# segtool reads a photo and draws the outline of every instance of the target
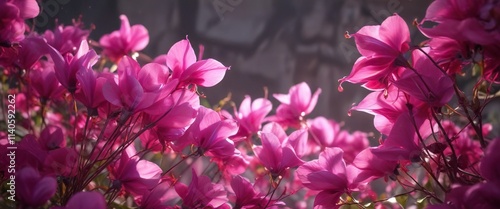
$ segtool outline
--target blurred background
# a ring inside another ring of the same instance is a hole
[[[90,37],[97,42],[102,35],[119,29],[120,25],[119,14],[126,14],[131,24],[142,24],[149,30],[150,40],[148,47],[142,52],[153,58],[161,54],[165,54],[174,43],[188,36],[197,52],[199,43],[205,46],[204,58],[214,58],[231,67],[222,82],[215,87],[199,90],[206,95],[210,104],[214,105],[231,91],[233,100],[238,107],[245,95],[249,95],[253,98],[264,97],[263,86],[268,88],[271,100],[277,108],[278,102],[272,97],[272,93],[287,93],[290,86],[304,81],[308,83],[312,91],[321,88],[322,92],[315,110],[310,118],[321,115],[345,123],[345,129],[352,130],[373,131],[373,120],[371,115],[356,112],[349,117],[347,113],[353,104],[361,101],[368,92],[359,86],[346,83],[343,92],[338,91],[338,79],[348,75],[354,62],[359,56],[353,39],[346,39],[343,34],[347,31],[354,33],[365,25],[377,25],[390,15],[397,13],[405,19],[409,25],[414,45],[424,40],[412,24],[415,18],[422,19],[431,0],[229,0],[84,0],[42,0],[42,14],[35,19],[35,29],[41,31],[54,28],[56,18],[62,24],[71,24],[71,20],[81,16],[86,28],[94,27]]]

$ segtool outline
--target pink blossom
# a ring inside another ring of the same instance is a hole
[[[239,128],[238,132],[235,136],[244,137],[249,137],[253,134],[256,134],[260,129],[265,117],[272,109],[272,103],[265,98],[259,98],[251,102],[250,96],[245,96],[245,98],[242,102],[240,106],[238,111],[234,111],[235,118],[239,124]]]
[[[27,166],[17,171],[15,181],[16,179],[16,197],[24,204],[26,204],[26,206],[37,207],[43,206],[57,191],[57,182],[55,178],[50,176],[42,176],[38,171],[31,167]]]
[[[276,177],[280,175],[284,175],[284,172],[289,168],[298,166],[303,164],[303,162],[298,156],[294,148],[291,144],[288,143],[288,140],[284,139],[280,140],[277,135],[271,132],[263,132],[259,135],[261,136],[262,146],[258,146],[254,147],[254,152],[266,169],[268,169],[271,174]]]
[[[63,134],[63,132],[61,128],[57,126],[49,125],[48,126],[44,128],[41,132],[40,137],[38,141],[40,144],[42,149],[47,150],[47,151],[56,149],[67,146],[66,145],[66,140]]]
[[[291,87],[288,94],[274,94],[273,96],[281,103],[278,107],[276,111],[276,115],[268,117],[268,120],[279,123],[284,126],[300,127],[303,120],[305,116],[311,113],[316,105],[321,90],[319,87],[311,96],[311,91],[308,85],[304,81]]]
[[[68,177],[72,177],[76,175],[78,171],[78,160],[80,157],[76,150],[72,148],[67,147],[63,147],[48,151],[47,156],[44,161],[43,165],[45,173],[53,174]]]
[[[365,133],[360,131],[356,131],[352,133],[342,130],[336,135],[335,139],[331,145],[333,147],[338,147],[342,149],[344,153],[343,154],[344,160],[347,164],[351,164],[355,158],[361,151],[365,150],[369,146],[368,135]]]
[[[125,151],[121,155],[120,159],[110,166],[110,173],[113,177],[115,184],[121,185],[128,192],[136,196],[141,196],[151,189],[159,183],[162,171],[160,167],[154,163],[146,160],[141,160],[139,156],[135,156],[136,152],[134,148],[130,147]]]
[[[103,196],[103,195],[97,192],[79,192],[72,196],[68,202],[65,207],[53,207],[50,209],[86,209],[90,208],[95,209],[106,209],[107,207],[106,201]]]
[[[394,81],[394,85],[400,90],[417,99],[428,104],[430,106],[437,107],[441,107],[448,103],[455,93],[454,88],[454,82],[450,77],[435,66],[430,59],[420,51],[414,50],[412,60],[415,71],[411,70],[407,70],[403,72],[398,80]]]
[[[24,22],[25,19],[33,18],[37,16],[40,12],[39,7],[37,1],[33,0],[4,0],[0,2],[0,10],[2,11],[0,14],[0,19],[2,20],[2,24],[0,24],[0,42],[3,43],[9,44],[18,42],[25,38],[24,36],[26,24]]]
[[[123,56],[127,55],[131,55],[131,53],[139,51],[145,48],[149,42],[149,35],[147,29],[142,25],[136,25],[130,26],[128,18],[124,15],[120,15],[121,23],[120,30],[114,31],[112,33],[102,36],[99,42],[103,50],[103,54],[109,58],[112,62],[118,63]]]
[[[380,132],[385,135],[389,135],[393,125],[401,113],[405,112],[407,109],[406,107],[407,99],[403,93],[394,87],[390,87],[384,92],[373,92],[367,95],[360,103],[353,107],[350,111],[354,110],[363,112],[368,113],[374,115],[374,125],[376,129]]]
[[[21,41],[18,46],[10,47],[8,48],[0,47],[0,65],[5,68],[14,69],[19,69],[30,70],[42,56],[46,55],[50,55],[51,60],[54,64],[54,68],[56,69],[60,66],[65,65],[65,61],[59,52],[50,46],[43,38],[35,36],[29,36]]]
[[[426,117],[420,116],[418,112],[410,114],[410,112],[406,112],[401,114],[397,119],[387,138],[382,145],[372,150],[372,153],[378,157],[385,160],[409,160],[413,162],[417,162],[420,161],[420,157],[422,150],[422,145],[420,141],[419,136],[425,139],[433,132]],[[415,127],[419,128],[416,131]]]
[[[216,184],[212,183],[209,177],[203,175],[199,177],[193,169],[191,182],[189,186],[179,183],[175,184],[175,190],[182,199],[183,201],[182,206],[188,208],[206,208],[204,207],[215,208],[224,207],[228,200],[227,196],[227,192],[221,184]]]
[[[43,35],[43,37],[48,41],[46,42],[57,50],[63,55],[67,53],[75,53],[80,45],[81,42],[87,40],[91,31],[82,29],[83,23],[79,21],[73,21],[73,25],[66,26],[60,25],[55,27],[53,31],[47,29]]]
[[[394,75],[399,73],[401,67],[407,65],[407,61],[402,55],[409,50],[410,45],[410,36],[408,27],[405,21],[399,16],[395,14],[383,21],[381,25],[373,26],[365,26],[351,36],[355,38],[358,50],[362,56],[355,62],[351,74],[339,80],[341,85],[346,81],[357,84],[363,84],[364,87],[371,90],[378,90],[386,88],[394,79]],[[341,91],[341,86],[339,88]]]
[[[166,61],[166,65],[172,72],[172,78],[180,80],[179,87],[183,88],[191,84],[207,87],[211,87],[219,83],[224,77],[225,73],[229,68],[224,66],[223,64],[216,60],[212,59],[207,59],[201,60],[201,56],[197,62],[197,60],[193,49],[188,39],[186,39],[178,42],[173,45],[165,56],[160,61]]]
[[[150,108],[156,110],[160,109],[164,110],[155,113],[151,112],[145,118],[145,123],[150,123],[157,121],[156,126],[146,131],[140,136],[141,140],[146,147],[151,148],[155,151],[159,151],[164,150],[167,146],[171,145],[170,143],[177,140],[183,136],[186,131],[196,118],[200,106],[199,97],[195,92],[183,89],[175,90],[175,91],[160,102],[156,103],[157,108],[155,107]],[[154,114],[156,115],[149,115]]]
[[[471,43],[456,40],[451,38],[445,37],[437,37],[429,40],[427,44],[430,49],[429,54],[439,65],[441,67],[448,73],[451,75],[458,73],[462,73],[462,70],[465,65],[470,64],[472,56],[470,51],[473,47]]]
[[[341,195],[347,192],[358,190],[359,186],[365,183],[369,175],[366,175],[352,165],[346,166],[346,165],[343,159],[343,151],[339,148],[327,148],[322,152],[320,154],[319,159],[307,162],[298,168],[296,172],[303,185],[312,190],[320,191],[316,196],[314,202],[314,206],[321,206],[331,208],[336,208],[340,207],[337,204]]]
[[[387,182],[387,177],[394,178],[396,170],[399,162],[392,160],[385,160],[378,157],[374,155],[372,151],[377,148],[370,147],[362,151],[357,155],[353,161],[353,165],[360,169],[364,171],[371,176],[372,179],[383,177]]]
[[[480,167],[480,171],[483,177],[490,181],[495,181],[500,182],[500,169],[497,165],[499,160],[500,160],[500,155],[498,151],[500,148],[500,138],[496,138],[491,141],[490,142],[487,149],[486,148],[485,154],[481,161]]]
[[[426,15],[422,22],[423,23],[427,21],[437,23],[437,25],[430,27],[426,27],[421,24],[419,28],[422,33],[428,37],[448,37],[460,41],[469,41],[476,44],[485,45],[496,44],[500,39],[500,34],[499,30],[500,24],[496,15],[498,12],[500,5],[497,1],[483,0],[436,0],[428,6]]]
[[[103,95],[106,100],[117,107],[121,107],[123,111],[122,119],[126,119],[131,114],[147,109],[152,112],[154,111],[158,111],[158,109],[149,108],[159,101],[169,95],[174,89],[177,83],[175,80],[168,82],[167,81],[169,73],[165,68],[158,64],[152,63],[148,64],[141,68],[137,62],[130,57],[127,56],[122,59],[118,65],[118,83],[116,83],[116,79],[109,79],[103,86]]]
[[[340,130],[340,124],[333,120],[332,120],[321,116],[314,119],[312,119],[308,120],[308,124],[310,135],[311,141],[315,142],[324,147],[332,147],[335,139],[338,134],[339,134]]]
[[[94,50],[89,49],[88,43],[86,41],[82,41],[79,46],[78,50],[74,55],[69,53],[64,56],[66,61],[63,65],[55,63],[55,71],[57,78],[62,85],[67,88],[70,93],[74,93],[77,89],[77,85],[78,81],[76,77],[77,72],[82,69],[92,69],[92,66],[98,61],[98,56]]]
[[[80,85],[78,89],[75,93],[75,98],[83,104],[87,109],[90,115],[97,115],[97,108],[106,101],[103,94],[103,87],[107,80],[106,76],[107,77],[112,77],[112,75],[103,73],[100,75],[96,75],[96,72],[90,68],[84,68],[77,71],[76,77]]]
[[[174,206],[178,200],[178,196],[174,189],[172,189],[173,185],[172,186],[170,182],[166,181],[161,183],[156,186],[151,190],[146,191],[146,193],[141,197],[135,199],[142,208],[167,209],[179,208]]]
[[[195,120],[182,139],[178,140],[182,147],[186,146],[186,143],[194,143],[198,148],[198,153],[218,158],[223,158],[233,156],[236,152],[234,142],[228,138],[237,133],[238,127],[236,121],[229,119],[222,119],[219,113],[218,113],[213,110],[200,106],[198,110],[198,114]]]
[[[248,179],[239,175],[236,175],[231,181],[231,187],[234,193],[235,198],[234,203],[235,201],[235,205],[234,208],[246,208],[259,207],[263,207],[267,202],[267,200],[261,197],[257,191],[253,188],[253,186]]]
[[[54,68],[54,64],[51,62],[40,60],[33,68],[30,72],[29,76],[30,78],[32,88],[36,94],[40,99],[42,104],[45,104],[48,100],[53,99],[58,99],[62,95],[64,91],[64,86],[63,88],[57,79]]]

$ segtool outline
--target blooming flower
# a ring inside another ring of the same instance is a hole
[[[311,96],[311,91],[308,85],[304,81],[291,87],[288,94],[275,94],[273,95],[277,100],[281,102],[276,111],[276,115],[268,117],[268,120],[279,123],[284,126],[301,127],[301,122],[304,118],[304,117],[312,112],[317,103],[318,97],[322,90],[319,87]]]
[[[79,192],[72,196],[66,205],[67,206],[61,207],[53,207],[50,209],[86,209],[90,208],[95,209],[103,209],[107,208],[106,200],[104,199],[103,195],[97,192]]]
[[[60,25],[55,27],[53,31],[47,29],[43,35],[43,37],[48,41],[46,42],[57,50],[63,55],[67,53],[74,53],[78,48],[81,42],[87,40],[91,31],[82,29],[83,24],[79,21],[73,21],[73,25],[67,26]]]
[[[238,111],[234,111],[235,118],[239,124],[239,128],[238,132],[236,136],[244,137],[248,137],[256,133],[260,130],[262,122],[263,122],[265,117],[272,109],[272,103],[265,98],[259,98],[251,102],[251,98],[249,96],[245,96],[245,98],[242,102],[240,106]]]
[[[162,55],[158,62],[166,61],[160,64],[165,64],[172,72],[172,78],[180,80],[179,85],[180,88],[186,87],[191,84],[207,87],[211,87],[219,83],[223,78],[226,72],[229,68],[224,66],[223,64],[218,61],[213,59],[209,59],[199,60],[197,61],[194,51],[188,39],[184,39],[174,44],[170,49],[166,55]]]
[[[182,139],[178,140],[182,144],[193,142],[198,148],[198,152],[212,157],[223,158],[233,156],[236,152],[233,141],[228,138],[237,133],[238,127],[236,121],[229,119],[221,119],[221,115],[213,110],[200,106],[198,110],[198,114],[195,120]]]
[[[55,72],[53,63],[51,62],[40,60],[33,68],[30,72],[29,76],[32,84],[32,88],[37,95],[40,99],[42,104],[51,99],[57,99],[61,96],[64,91],[64,86],[63,88],[57,79]]]
[[[57,182],[55,178],[50,176],[43,176],[36,170],[29,166],[27,166],[16,172],[16,193],[17,197],[21,201],[28,206],[34,207],[38,207],[42,206],[56,193],[57,187]]]
[[[378,90],[386,88],[393,79],[393,74],[398,74],[402,67],[406,65],[406,60],[402,54],[409,50],[410,36],[408,27],[404,20],[396,14],[383,21],[381,25],[373,26],[365,26],[351,36],[355,38],[357,49],[363,55],[356,61],[350,74],[346,77],[340,79],[340,85],[346,81],[357,84],[363,84],[364,87],[371,90]],[[339,90],[342,90],[341,86],[339,86]]]
[[[97,53],[93,50],[89,49],[88,43],[85,40],[80,43],[78,50],[74,55],[69,53],[65,55],[65,63],[61,64],[55,63],[55,70],[56,76],[60,83],[66,88],[67,88],[70,93],[74,93],[77,89],[77,85],[78,81],[76,77],[77,72],[82,69],[92,69],[92,66],[97,62],[98,58]]]
[[[358,169],[352,165],[346,166],[346,165],[343,159],[343,151],[339,148],[327,148],[322,152],[320,154],[319,159],[308,162],[305,163],[298,168],[296,172],[300,180],[304,186],[312,190],[320,191],[316,196],[314,202],[314,206],[321,206],[331,208],[336,208],[340,207],[337,204],[341,195],[346,192],[358,190],[358,186],[363,185],[369,176],[370,175],[365,175]]]
[[[141,196],[151,189],[159,183],[162,171],[160,167],[154,163],[146,160],[141,160],[139,156],[135,156],[136,152],[134,148],[130,147],[125,151],[121,155],[119,162],[118,160],[114,165],[110,166],[110,172],[113,176],[114,181],[117,181],[118,184],[123,186],[126,191],[129,192],[135,196]]]
[[[0,2],[0,10],[2,11],[0,14],[0,19],[3,21],[0,25],[0,43],[9,44],[18,42],[24,39],[25,25],[24,20],[27,19],[36,17],[40,11],[38,4],[36,0],[4,0]]]
[[[426,103],[430,106],[437,107],[441,107],[450,101],[454,94],[453,82],[450,77],[435,66],[430,59],[420,51],[417,50],[413,52],[413,67],[415,71],[411,70],[407,70],[401,74],[399,78],[393,83],[398,89],[419,100]]]
[[[206,208],[204,207],[215,208],[224,207],[228,200],[227,193],[222,185],[212,183],[209,177],[203,175],[199,177],[193,169],[191,183],[187,186],[181,183],[177,183],[175,186],[175,190],[183,200],[182,207],[193,208]]]
[[[231,187],[233,190],[235,198],[234,203],[235,201],[235,205],[234,208],[242,208],[251,207],[249,208],[261,206],[262,208],[267,202],[267,200],[261,197],[258,192],[256,192],[249,180],[239,175],[236,175],[231,181]]]
[[[288,141],[287,137],[285,138],[279,137],[280,134],[276,134],[272,132],[263,132],[259,135],[261,136],[262,146],[257,146],[253,148],[256,155],[264,166],[266,167],[273,176],[283,175],[285,170],[294,167],[301,165],[303,162],[299,157],[294,148]],[[304,138],[307,139],[307,134]]]
[[[121,23],[120,30],[114,31],[112,33],[102,36],[99,42],[103,49],[103,54],[111,60],[117,64],[123,56],[127,55],[131,55],[132,52],[136,52],[141,50],[145,48],[149,42],[149,35],[147,29],[142,25],[136,25],[130,26],[128,18],[124,15],[120,15]]]
[[[103,95],[106,100],[117,107],[121,107],[123,111],[122,119],[127,118],[130,114],[145,110],[145,109],[153,106],[157,102],[171,94],[177,84],[176,80],[168,81],[169,74],[167,69],[156,63],[151,63],[147,64],[141,68],[137,62],[130,57],[127,56],[122,59],[118,65],[118,84],[115,79],[109,79],[103,86]],[[163,108],[160,106],[155,106],[156,108],[151,108],[147,110],[153,112],[158,111],[158,108]]]

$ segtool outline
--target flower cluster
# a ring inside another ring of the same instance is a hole
[[[437,0],[431,4],[423,21],[414,24],[430,39],[416,46],[411,43],[408,24],[396,14],[387,18],[381,25],[367,26],[345,37],[354,39],[361,56],[354,65],[351,73],[339,81],[361,85],[372,92],[350,109],[374,115],[374,126],[379,133],[350,132],[333,119],[311,116],[321,93],[319,88],[314,91],[304,82],[292,86],[287,94],[272,94],[279,106],[273,112],[273,101],[266,96],[254,99],[247,95],[237,108],[229,96],[213,107],[202,105],[206,95],[198,94],[198,87],[212,87],[221,82],[229,68],[215,59],[203,59],[201,48],[198,58],[187,37],[174,44],[167,52],[151,60],[139,52],[149,44],[148,30],[142,25],[131,25],[125,15],[121,15],[121,28],[104,36],[97,42],[89,40],[90,31],[79,21],[40,34],[26,29],[24,19],[35,17],[39,12],[36,0],[8,0],[1,2],[0,45],[1,93],[15,96],[16,130],[0,128],[0,178],[2,189],[0,207],[68,209],[85,208],[142,208],[146,209],[205,208],[350,208],[399,208],[415,205],[421,208],[494,208],[500,204],[500,170],[498,166],[500,139],[492,136],[493,126],[483,119],[485,106],[496,97],[495,89],[500,82],[500,31],[497,23],[500,4],[495,1]],[[472,89],[463,89],[458,81],[464,78],[475,81]],[[368,140],[379,136],[378,142]]]

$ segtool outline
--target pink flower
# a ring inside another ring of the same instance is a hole
[[[430,59],[420,51],[416,50],[413,53],[413,68],[417,71],[407,70],[402,73],[398,80],[394,81],[394,85],[400,90],[417,99],[428,104],[430,106],[437,107],[441,107],[448,103],[455,93],[454,88],[454,83],[450,77],[435,66]]]
[[[155,115],[148,114],[145,118],[146,123],[150,123],[159,120],[154,127],[143,133],[140,137],[144,146],[158,152],[168,147],[172,142],[177,140],[183,136],[186,131],[196,118],[200,106],[199,97],[195,92],[183,89],[176,90],[160,102],[156,103],[157,108],[153,107],[151,108],[156,110],[160,109],[165,110],[159,114],[157,110]]]
[[[462,70],[465,65],[470,64],[472,56],[470,52],[473,48],[472,44],[465,42],[446,37],[437,37],[429,40],[428,45],[430,49],[429,54],[448,74],[453,75],[456,73],[462,73]]]
[[[57,78],[62,85],[67,88],[70,93],[74,93],[77,89],[77,85],[78,81],[76,77],[77,72],[80,70],[92,69],[92,66],[98,61],[98,56],[94,50],[90,50],[87,42],[85,40],[80,43],[79,48],[75,55],[69,53],[65,55],[66,62],[62,65],[55,63],[55,71]]]
[[[65,89],[61,85],[57,79],[56,76],[53,63],[44,60],[40,60],[36,66],[31,70],[29,75],[31,83],[32,88],[36,94],[40,99],[42,104],[45,104],[48,100],[53,99],[58,99],[63,93]]]
[[[191,182],[189,186],[179,183],[175,184],[175,190],[182,199],[183,201],[182,206],[188,208],[215,208],[224,207],[228,200],[226,191],[222,185],[212,183],[209,177],[205,176],[198,176],[194,170],[192,170],[192,177]]]
[[[67,146],[66,145],[66,141],[61,128],[56,126],[50,125],[49,125],[43,129],[40,135],[40,137],[38,141],[40,144],[42,149],[47,150],[47,151],[56,149]]]
[[[497,44],[500,40],[500,34],[499,30],[500,24],[498,21],[498,12],[500,5],[497,1],[483,0],[436,0],[429,5],[425,18],[422,20],[422,24],[427,21],[436,23],[438,24],[430,28],[420,25],[419,30],[428,37],[448,37],[460,41],[469,41],[476,44],[484,45]]]
[[[103,54],[111,60],[117,64],[123,56],[127,55],[131,55],[131,53],[139,51],[145,48],[149,42],[149,37],[147,29],[142,25],[136,25],[130,26],[128,18],[124,15],[120,15],[121,23],[120,30],[114,31],[110,34],[102,36],[99,42],[103,49]]]
[[[337,204],[341,195],[347,192],[358,190],[359,186],[365,183],[369,176],[364,174],[358,169],[352,165],[346,166],[346,165],[343,159],[343,151],[339,148],[327,148],[322,152],[320,154],[319,159],[307,162],[298,168],[296,172],[303,185],[311,190],[320,191],[316,196],[314,202],[314,206],[321,206],[329,208],[336,208],[340,207]]]
[[[151,112],[157,112],[161,106],[158,106],[154,109],[149,107],[153,106],[154,104],[172,93],[177,83],[177,80],[168,81],[169,74],[167,69],[160,65],[155,63],[150,63],[141,68],[137,62],[130,57],[127,56],[122,59],[118,65],[118,83],[116,83],[116,79],[109,79],[103,86],[103,95],[106,100],[117,107],[121,107],[124,112],[121,119],[126,119],[132,114],[147,109]]]
[[[398,166],[398,162],[393,160],[385,160],[378,157],[374,155],[372,151],[377,148],[370,147],[360,152],[355,158],[353,162],[353,165],[360,169],[364,171],[371,176],[372,179],[383,177],[387,182],[387,177],[394,178],[396,174],[395,172]]]
[[[56,193],[57,187],[57,182],[54,177],[46,176],[41,176],[39,172],[33,168],[28,166],[21,169],[16,172],[16,197],[20,200],[23,205],[34,207],[38,207],[42,206]]]
[[[251,102],[251,98],[249,96],[245,96],[245,98],[242,102],[238,111],[234,111],[235,118],[239,124],[239,128],[238,132],[235,136],[244,137],[249,137],[253,134],[256,134],[260,129],[265,117],[272,109],[272,103],[265,98],[259,98]]]
[[[178,199],[178,196],[174,189],[170,189],[173,187],[170,182],[166,181],[161,183],[156,186],[151,190],[146,191],[144,195],[135,199],[138,204],[143,208],[166,209],[170,209],[177,208],[175,205]]]
[[[236,153],[234,142],[228,138],[237,133],[238,127],[236,121],[229,119],[222,119],[219,113],[218,113],[213,110],[200,106],[198,112],[196,119],[183,137],[183,138],[178,141],[183,144],[193,142],[198,148],[198,153],[219,158],[224,158],[232,156]],[[184,140],[184,142],[180,141]]]
[[[406,66],[407,61],[402,55],[409,50],[410,38],[409,30],[405,21],[399,15],[393,15],[384,20],[381,25],[373,26],[366,26],[360,29],[359,31],[352,35],[355,39],[358,50],[362,56],[355,62],[351,74],[339,80],[341,85],[346,81],[357,84],[363,84],[364,87],[371,90],[378,90],[386,88],[390,82],[394,80],[393,75],[398,74],[402,66]],[[340,91],[342,86],[339,86]]]
[[[338,134],[333,142],[331,146],[334,147],[338,147],[342,149],[344,153],[343,154],[344,159],[346,163],[351,164],[356,156],[362,151],[368,148],[369,144],[368,137],[366,133],[360,131],[356,131],[352,133],[352,134],[344,130],[343,130],[338,133]]]
[[[76,175],[78,171],[78,165],[77,163],[80,156],[75,149],[67,147],[63,147],[48,151],[47,157],[45,158],[43,166],[46,173],[63,176],[68,177],[72,177]]]
[[[289,168],[298,166],[303,164],[303,161],[301,160],[293,146],[289,143],[287,138],[279,138],[280,133],[278,135],[272,132],[267,132],[263,131],[260,135],[262,144],[262,146],[257,146],[253,148],[256,155],[267,170],[275,177],[280,175],[284,175],[284,172]],[[307,134],[304,138],[307,139]]]
[[[0,63],[4,68],[13,69],[19,69],[30,70],[43,55],[50,55],[50,61],[52,61],[55,69],[61,66],[65,66],[65,61],[59,52],[50,46],[43,38],[34,36],[30,36],[22,40],[19,44],[19,46],[10,47],[8,48],[0,47]]]
[[[97,192],[79,192],[71,197],[65,207],[53,207],[50,209],[86,209],[90,208],[95,209],[106,209],[107,207],[106,201],[103,196],[103,195]]]
[[[235,196],[235,201],[234,199],[235,204],[234,208],[247,208],[264,207],[264,206],[267,202],[267,200],[261,197],[258,192],[256,192],[249,180],[244,177],[237,175],[232,179],[230,184]]]
[[[277,100],[281,102],[276,111],[276,115],[267,118],[271,121],[276,122],[284,126],[300,127],[304,117],[312,112],[317,103],[318,97],[322,90],[319,87],[311,96],[311,91],[308,85],[304,82],[298,84],[291,87],[288,94],[275,94],[273,95]]]
[[[374,115],[374,125],[376,129],[380,132],[385,135],[389,135],[394,123],[402,112],[404,112],[407,110],[406,106],[407,100],[403,93],[394,87],[390,87],[387,91],[383,92],[373,92],[367,95],[360,103],[353,107],[350,111],[354,110],[363,112],[368,113]]]
[[[339,134],[340,130],[340,125],[335,121],[321,116],[314,119],[312,119],[308,120],[308,124],[310,135],[311,141],[315,142],[323,147],[332,147],[335,139],[338,134]]]
[[[423,145],[420,143],[419,134],[424,140],[433,132],[426,117],[421,116],[418,112],[411,114],[407,112],[401,114],[396,121],[387,138],[382,145],[372,150],[372,153],[378,157],[385,160],[408,160],[419,163]],[[415,130],[415,125],[419,129]],[[418,130],[419,136],[417,133]]]
[[[228,67],[226,67],[218,61],[213,59],[209,59],[199,60],[197,61],[194,51],[188,39],[184,39],[174,44],[167,53],[166,57],[163,55],[162,61],[166,61],[166,65],[172,72],[172,78],[180,80],[179,87],[181,88],[189,86],[191,84],[207,87],[211,87],[219,83],[223,78]]]
[[[82,29],[83,25],[79,20],[77,21],[73,21],[73,25],[67,26],[60,25],[55,27],[53,31],[47,29],[43,35],[43,37],[48,41],[46,42],[57,50],[63,55],[67,53],[75,53],[79,46],[82,41],[86,41],[91,31]]]
[[[113,176],[114,184],[120,185],[128,192],[136,196],[141,196],[143,195],[157,185],[160,181],[162,171],[160,167],[154,163],[146,160],[141,160],[139,156],[135,156],[136,152],[134,148],[130,147],[129,146],[128,150],[123,152],[120,158],[114,165],[110,166],[110,174]]]
[[[91,69],[84,68],[77,71],[76,77],[80,85],[78,89],[75,93],[75,98],[83,104],[87,109],[89,115],[97,115],[97,108],[106,101],[103,94],[103,87],[107,80],[106,76],[107,77],[112,77],[112,74],[105,75],[105,72],[100,75],[96,75],[95,71]]]
[[[4,0],[0,2],[0,10],[2,11],[0,14],[0,19],[2,20],[2,24],[0,24],[0,43],[7,44],[18,42],[24,39],[25,28],[26,24],[24,22],[25,19],[33,18],[37,16],[40,12],[38,4],[36,0]]]
[[[500,182],[500,169],[497,165],[500,159],[500,152],[497,150],[500,150],[500,138],[496,138],[491,141],[487,148],[485,152],[485,154],[481,161],[480,167],[480,171],[483,177],[490,181],[495,181]]]

